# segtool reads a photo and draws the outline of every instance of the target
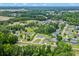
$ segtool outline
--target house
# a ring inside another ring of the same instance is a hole
[[[53,43],[54,42],[57,42],[58,41],[57,38],[52,38]]]
[[[73,44],[77,44],[78,42],[77,43],[77,38],[72,38],[70,42]]]
[[[66,42],[69,40],[67,38],[63,38],[63,41]]]
[[[79,26],[75,26],[75,29],[79,30]]]

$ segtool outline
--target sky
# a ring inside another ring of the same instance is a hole
[[[0,0],[0,6],[79,6],[79,0]]]
[[[0,3],[0,6],[79,6],[79,3]]]
[[[0,0],[0,3],[79,3],[79,0]]]

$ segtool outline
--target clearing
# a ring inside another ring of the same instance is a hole
[[[13,18],[15,17],[10,17],[4,16],[0,16],[0,21],[6,21]]]

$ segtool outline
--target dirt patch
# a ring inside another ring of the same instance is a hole
[[[15,17],[10,17],[4,16],[0,16],[0,21],[6,21],[13,18]]]

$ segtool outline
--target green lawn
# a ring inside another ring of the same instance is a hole
[[[72,45],[73,48],[79,48],[79,44],[74,44],[76,45]]]

